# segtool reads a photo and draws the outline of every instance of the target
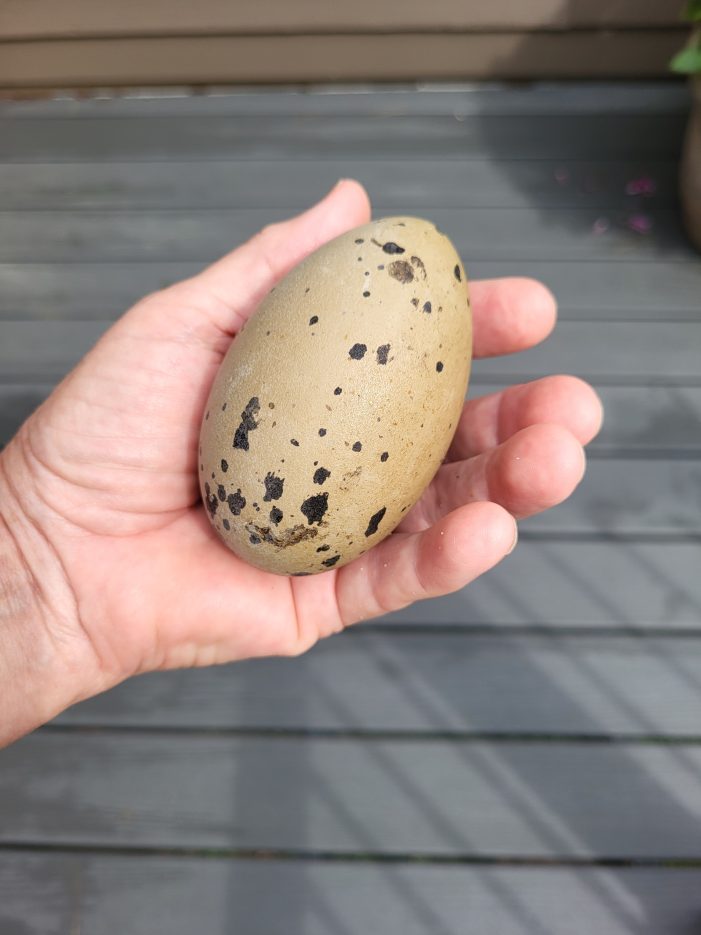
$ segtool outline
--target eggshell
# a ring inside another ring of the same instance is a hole
[[[294,269],[273,289],[234,339],[214,380],[202,422],[199,465],[201,492],[210,521],[223,542],[240,557],[262,569],[284,575],[320,573],[347,564],[390,534],[423,493],[445,456],[457,426],[467,386],[471,360],[472,329],[468,290],[463,264],[448,237],[426,219],[393,216],[361,226],[324,245]]]

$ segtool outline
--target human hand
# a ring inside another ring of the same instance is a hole
[[[0,457],[0,509],[13,530],[23,561],[43,599],[42,645],[68,662],[61,670],[74,672],[77,683],[57,708],[107,688],[130,675],[155,669],[212,664],[269,654],[296,654],[355,622],[460,588],[499,562],[515,543],[515,519],[547,509],[570,495],[585,470],[582,446],[598,432],[602,410],[593,389],[571,376],[550,377],[467,402],[446,459],[421,499],[389,537],[349,565],[309,577],[279,577],[246,564],[223,546],[207,522],[197,488],[197,449],[200,420],[211,383],[233,337],[274,283],[322,243],[370,219],[368,196],[357,183],[344,180],[318,205],[292,220],[271,226],[195,277],[143,298],[117,322],[27,421]],[[555,301],[543,286],[525,278],[470,283],[476,357],[520,351],[544,339],[555,322]]]

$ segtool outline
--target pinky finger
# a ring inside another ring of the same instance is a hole
[[[440,596],[458,590],[497,564],[515,546],[517,533],[514,519],[505,509],[491,502],[475,502],[457,508],[425,531],[413,533],[394,533],[373,549],[338,571],[336,585],[339,616],[345,627],[365,619],[398,610],[416,601]]]

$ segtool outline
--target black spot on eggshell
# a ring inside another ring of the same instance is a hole
[[[405,252],[405,248],[401,247],[393,242],[387,242],[382,245],[382,249],[385,253],[390,254],[401,254]]]
[[[380,460],[383,462],[386,462],[389,456],[389,455],[387,451],[386,451],[381,454]]]
[[[372,294],[368,291],[364,291],[363,293],[363,297],[368,297]]]
[[[210,412],[208,411],[206,413],[205,420],[206,422],[209,418]]]
[[[414,280],[414,273],[411,265],[406,261],[402,260],[400,261],[394,261],[388,265],[388,272],[391,277],[403,284],[408,284]]]
[[[384,270],[385,268],[384,264],[381,264],[377,266],[378,271],[379,270]]]
[[[342,392],[342,390],[340,386],[337,386],[334,390],[334,395],[340,395]]]
[[[360,244],[364,243],[364,239],[363,238],[359,238],[354,240],[355,244]]]
[[[417,256],[411,256],[411,263],[415,266],[417,270],[421,275],[424,280],[426,279],[426,273],[425,266],[422,260]]]
[[[278,499],[282,496],[284,483],[284,478],[276,476],[273,472],[268,472],[264,478],[265,492],[263,499],[266,503]]]
[[[221,459],[221,468],[222,472],[226,473],[228,470],[228,463],[225,459]]]
[[[230,531],[230,524],[229,520],[225,518],[223,521],[223,526],[226,531]]]
[[[260,411],[260,406],[258,397],[252,397],[241,414],[241,422],[234,435],[233,446],[236,449],[249,451],[249,433],[257,428],[258,424],[255,420],[255,416]]]
[[[270,512],[270,518],[271,522],[278,526],[283,517],[283,512],[277,507],[273,507]]]
[[[439,360],[436,364],[436,369],[437,373],[442,371],[444,366],[442,362],[440,361]]]
[[[227,402],[224,402],[224,403],[221,408],[222,408],[222,411],[225,411],[227,407]]]
[[[365,534],[366,538],[377,532],[380,523],[386,512],[386,507],[383,507],[370,518]]]
[[[414,307],[418,307],[419,303],[419,299],[417,298],[413,298],[411,299],[411,303]]]
[[[329,476],[330,476],[331,472],[323,467],[318,467],[313,476],[313,482],[317,484],[322,485]]]
[[[326,435],[326,429],[324,428],[320,428],[318,431],[319,436],[323,437],[324,436]]]
[[[431,313],[432,311],[432,305],[430,301],[428,301],[424,303],[423,308],[423,312],[427,313]]]
[[[377,362],[382,365],[386,365],[388,358],[388,353],[390,349],[390,344],[385,344],[377,347]]]
[[[290,441],[292,445],[298,447],[299,445],[299,441],[293,438],[289,440]]]
[[[217,510],[219,502],[215,494],[212,493],[209,483],[205,483],[206,505],[210,516],[214,516]]]
[[[292,576],[307,576],[311,574],[311,572],[305,571],[300,571],[298,572],[294,572],[293,571]]]
[[[317,323],[319,319],[318,320],[318,316],[315,315],[311,317],[309,321],[309,325],[312,325]]]
[[[246,499],[242,496],[240,487],[235,493],[231,494],[227,497],[228,506],[232,514],[238,516],[245,507],[246,505]]]
[[[459,265],[455,265],[454,269],[454,273],[456,280],[460,282],[461,280],[461,273]]]
[[[367,350],[366,344],[356,343],[349,350],[349,356],[353,359],[357,360],[361,359],[365,354]]]
[[[311,496],[304,500],[300,507],[301,512],[306,516],[309,524],[317,523],[321,523],[322,519],[328,508],[328,492]]]
[[[219,501],[224,502],[226,499],[226,494],[224,486],[220,484],[218,487],[217,494]]]
[[[319,547],[316,550],[317,553],[328,551],[330,550],[330,545],[326,544]]]
[[[262,540],[259,536],[255,534],[251,534],[249,537],[249,541],[253,544],[260,544]]]
[[[336,555],[322,561],[322,564],[327,567],[331,567],[336,564],[337,561],[341,558],[340,554],[336,554]]]
[[[353,444],[352,449],[353,451],[357,452],[361,451],[362,447],[361,441],[357,441]]]

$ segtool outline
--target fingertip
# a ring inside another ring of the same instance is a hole
[[[433,586],[438,593],[446,593],[459,589],[494,566],[514,548],[517,535],[516,521],[508,511],[498,504],[490,501],[481,501],[463,505],[450,512],[432,527],[419,535],[421,553],[419,559],[425,566],[425,574],[431,577]]]

